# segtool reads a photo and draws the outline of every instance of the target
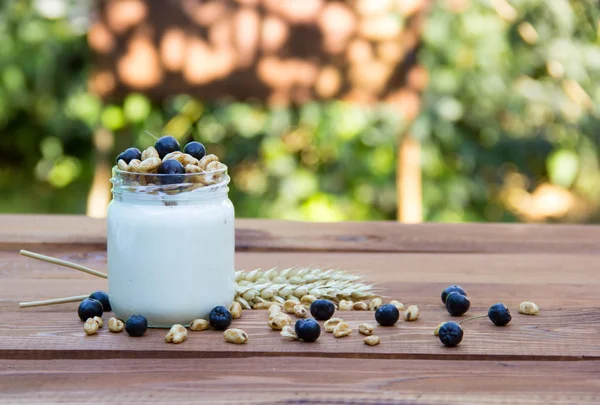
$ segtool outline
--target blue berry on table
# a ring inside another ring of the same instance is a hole
[[[314,342],[319,338],[321,330],[319,323],[314,319],[311,318],[307,319],[300,319],[296,321],[295,328],[295,332],[298,338],[306,342]]]
[[[106,292],[102,291],[97,291],[90,294],[89,298],[97,300],[101,302],[104,312],[111,312],[112,310],[109,300],[108,294]]]
[[[469,310],[470,306],[470,302],[469,298],[457,292],[452,292],[447,296],[446,301],[446,308],[450,315],[455,316],[461,316]]]
[[[210,311],[209,318],[209,322],[211,326],[215,329],[220,330],[225,330],[231,325],[232,321],[232,316],[229,310],[223,306],[217,306]]]
[[[125,329],[128,334],[133,337],[140,337],[144,335],[148,328],[148,324],[147,320],[144,316],[140,315],[132,315],[126,322]]]
[[[199,160],[203,158],[206,154],[206,150],[203,144],[199,142],[193,141],[185,145],[183,152],[190,155]]]
[[[489,308],[488,315],[489,319],[497,326],[504,326],[510,322],[512,318],[509,310],[503,303],[498,303],[493,305]]]
[[[154,147],[157,151],[161,160],[162,158],[169,153],[181,150],[178,141],[174,137],[170,136],[163,136],[156,141]]]
[[[103,307],[101,302],[95,299],[87,298],[80,303],[78,310],[78,315],[81,321],[85,322],[89,318],[93,318],[96,316],[101,317],[103,313]]]
[[[457,285],[452,285],[443,290],[443,291],[441,295],[441,299],[444,304],[446,303],[447,296],[452,292],[456,292],[464,296],[468,296],[464,289]]]
[[[176,184],[184,182],[185,176],[183,176],[185,169],[182,164],[178,161],[173,159],[169,159],[164,161],[159,165],[158,169],[158,173],[164,176],[157,176],[160,183],[163,184]]]
[[[335,305],[331,301],[323,299],[317,299],[311,303],[310,307],[310,311],[313,317],[318,320],[326,320],[330,319],[333,315],[335,311]]]
[[[131,163],[129,162],[134,159],[141,160],[142,155],[140,150],[136,148],[129,148],[117,156],[116,162],[118,163],[119,160],[124,160],[127,164]]]
[[[445,346],[449,347],[453,347],[458,345],[462,340],[464,332],[459,324],[455,322],[446,322],[440,327],[438,336],[440,340]]]
[[[395,305],[391,304],[386,304],[381,306],[376,310],[375,315],[375,319],[379,325],[384,326],[392,326],[396,324],[399,319],[400,315],[399,311]]]

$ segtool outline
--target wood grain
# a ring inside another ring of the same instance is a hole
[[[505,224],[400,224],[393,222],[310,223],[272,220],[236,219],[236,248],[241,251],[287,251],[358,252],[491,253],[600,253],[600,226],[571,225]],[[106,233],[105,220],[74,216],[16,215],[0,215],[3,225],[0,229],[0,246],[1,250],[24,248],[33,249],[27,245],[51,244],[92,245],[103,248],[106,243]]]
[[[488,361],[374,360],[358,362],[352,359],[326,359],[299,357],[272,359],[227,358],[223,359],[136,359],[0,361],[0,404],[71,404],[84,402],[98,404],[206,403],[241,404],[377,404],[381,405],[434,404],[597,404],[600,397],[600,361],[572,362]]]
[[[232,326],[245,330],[250,338],[248,343],[240,346],[228,344],[223,340],[222,331],[190,332],[186,343],[178,345],[166,344],[163,339],[168,330],[152,329],[142,338],[130,338],[125,333],[113,334],[104,328],[95,336],[84,335],[82,322],[77,317],[75,304],[64,304],[60,311],[46,309],[12,310],[3,303],[0,330],[0,359],[58,359],[150,358],[269,357],[293,356],[371,359],[381,358],[412,359],[513,360],[567,360],[600,359],[600,347],[597,336],[600,325],[600,314],[593,308],[555,310],[547,309],[540,315],[534,317],[516,314],[508,327],[495,327],[487,318],[465,324],[465,337],[459,347],[448,349],[432,333],[438,323],[453,320],[441,306],[421,305],[421,318],[414,322],[400,322],[394,327],[377,327],[375,332],[383,342],[375,348],[364,345],[357,331],[359,323],[367,322],[376,325],[372,311],[337,312],[336,316],[344,318],[354,330],[352,336],[336,340],[332,334],[324,334],[313,344],[283,340],[279,333],[268,328],[266,311],[244,311],[242,318],[235,321]],[[485,313],[487,308],[475,307],[471,314]],[[111,315],[107,314],[103,317],[106,322]]]
[[[219,331],[192,332],[182,345],[164,344],[165,330],[152,329],[142,338],[131,338],[124,334],[111,334],[104,327],[98,335],[87,337],[76,314],[77,303],[18,310],[18,301],[82,294],[106,288],[106,280],[19,256],[18,249],[23,247],[106,272],[105,231],[104,222],[79,217],[5,216],[0,233],[0,404],[13,403],[189,403],[193,402],[251,404],[444,404],[453,403],[476,404],[595,404],[600,402],[600,347],[597,336],[600,329],[600,273],[597,269],[599,227],[568,226],[440,225],[403,225],[388,223],[299,224],[295,222],[238,220],[236,268],[245,269],[317,265],[348,269],[374,283],[382,294],[422,309],[418,322],[400,322],[393,328],[375,328],[383,343],[375,347],[365,346],[357,333],[340,340],[326,333],[314,344],[287,341],[266,326],[266,311],[247,311],[233,324],[249,332],[249,343],[239,346],[225,343]],[[452,320],[439,301],[442,288],[457,282],[468,291],[473,303],[468,315],[483,314],[493,302],[505,302],[513,311],[513,322],[501,328],[484,319],[465,324],[465,338],[459,347],[444,348],[432,333],[438,322]],[[375,325],[372,311],[338,312],[356,330],[359,323],[367,321]],[[533,317],[517,314],[516,305],[529,299],[541,306],[541,315]]]
[[[164,330],[151,330],[146,338],[137,340],[104,332],[89,338],[83,334],[81,323],[76,316],[76,303],[43,308],[18,309],[18,301],[82,294],[106,288],[106,281],[65,268],[31,260],[11,252],[0,252],[0,271],[3,281],[0,285],[0,309],[2,316],[0,327],[0,354],[5,358],[33,359],[38,358],[175,357],[226,357],[234,354],[248,356],[284,356],[293,355],[372,358],[532,359],[543,360],[600,358],[600,349],[596,337],[600,324],[600,298],[597,293],[600,275],[596,270],[596,255],[512,254],[435,254],[283,252],[239,252],[236,257],[239,268],[303,265],[325,262],[334,267],[351,268],[379,286],[382,294],[421,307],[421,318],[415,323],[400,323],[396,328],[379,328],[384,343],[375,351],[363,345],[358,336],[336,341],[328,334],[315,345],[284,341],[266,326],[266,313],[262,311],[244,311],[244,317],[236,323],[251,335],[250,344],[239,347],[225,344],[218,333],[193,334],[185,344],[177,346],[163,344]],[[445,349],[431,333],[437,324],[451,319],[441,304],[439,294],[444,287],[455,282],[462,284],[472,297],[472,307],[469,314],[483,314],[491,304],[501,301],[513,308],[514,320],[508,328],[497,328],[485,319],[467,324],[465,341],[456,349]],[[47,245],[41,253],[68,259],[102,271],[106,271],[106,256],[104,252]],[[523,300],[532,300],[543,308],[540,316],[532,317],[516,314],[516,307]],[[374,322],[373,312],[339,312],[352,323],[354,329],[362,321]]]

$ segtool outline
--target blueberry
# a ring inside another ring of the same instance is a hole
[[[154,146],[158,153],[161,159],[169,153],[176,151],[180,151],[180,145],[174,137],[170,136],[163,136],[157,140]]]
[[[142,155],[139,149],[135,148],[129,148],[125,150],[125,151],[118,155],[116,160],[117,162],[122,159],[123,160],[128,164],[129,164],[131,160],[136,159],[141,160]]]
[[[512,317],[508,308],[504,304],[500,303],[496,303],[489,308],[488,315],[489,319],[497,326],[505,326],[511,321]]]
[[[376,310],[375,315],[375,319],[379,325],[384,326],[394,326],[399,319],[400,315],[399,311],[395,305],[391,304],[386,304],[381,306]]]
[[[313,317],[318,320],[326,320],[330,319],[333,315],[335,311],[335,305],[331,301],[323,299],[317,299],[311,303],[310,307],[310,311]]]
[[[108,294],[105,292],[101,291],[97,291],[91,294],[90,294],[89,298],[94,299],[100,301],[103,307],[104,312],[111,312],[112,310],[109,300]]]
[[[307,319],[299,319],[295,324],[295,330],[297,337],[301,339],[306,342],[314,342],[319,338],[321,330],[319,323],[314,319],[311,318]]]
[[[185,176],[183,176],[185,169],[182,164],[178,161],[173,159],[168,159],[160,164],[158,168],[158,174],[162,174],[164,176],[157,176],[160,183],[163,184],[175,184],[184,182]]]
[[[87,298],[80,303],[78,310],[78,315],[81,321],[85,322],[88,318],[92,318],[96,316],[101,317],[103,313],[103,307],[101,302],[95,299]]]
[[[148,328],[148,324],[147,320],[144,316],[140,315],[132,315],[126,322],[125,329],[128,334],[133,337],[140,337],[144,335]]]
[[[441,295],[441,299],[444,304],[446,303],[447,296],[452,292],[456,292],[464,296],[467,296],[467,293],[460,286],[456,285],[452,285],[444,289],[444,290]]]
[[[231,324],[232,320],[232,316],[229,310],[223,306],[217,306],[211,310],[209,317],[209,322],[211,326],[215,329],[220,330],[224,330],[228,328]]]
[[[446,302],[446,308],[449,313],[453,316],[460,316],[464,314],[469,310],[470,306],[470,302],[469,298],[457,292],[453,292],[447,295]]]
[[[199,160],[203,158],[206,154],[206,150],[203,144],[199,143],[201,142],[192,141],[185,145],[183,152],[188,154]]]
[[[454,347],[458,345],[462,340],[464,332],[459,324],[455,322],[446,322],[440,327],[438,336],[440,340],[445,346],[450,347]]]

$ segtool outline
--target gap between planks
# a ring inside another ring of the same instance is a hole
[[[284,352],[266,352],[221,351],[217,350],[205,351],[186,351],[164,350],[139,351],[123,350],[74,350],[0,349],[0,359],[5,360],[88,360],[121,359],[224,359],[238,358],[251,359],[298,357],[305,358],[351,359],[372,360],[406,360],[449,361],[486,361],[537,362],[573,362],[600,361],[600,356],[574,356],[564,355],[560,356],[542,355],[491,355],[463,353],[448,354],[407,353],[325,352],[290,351]]]

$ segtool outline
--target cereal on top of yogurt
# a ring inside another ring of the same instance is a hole
[[[186,144],[182,151],[179,143],[173,136],[163,136],[157,140],[155,144],[142,151],[136,148],[128,148],[116,158],[117,168],[122,172],[121,176],[126,185],[137,187],[142,186],[166,186],[184,183],[188,185],[173,192],[188,191],[199,188],[220,183],[224,178],[226,167],[215,154],[206,154],[206,148],[199,142],[193,141]]]

